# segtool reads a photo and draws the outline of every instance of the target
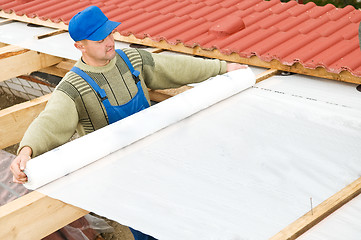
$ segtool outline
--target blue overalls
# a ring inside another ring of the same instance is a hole
[[[71,70],[87,81],[90,86],[96,91],[102,102],[106,110],[108,117],[109,124],[111,124],[146,108],[150,106],[144,94],[139,77],[140,72],[134,69],[126,54],[122,50],[118,49],[115,51],[120,55],[127,65],[132,74],[134,80],[137,86],[138,91],[136,95],[128,102],[124,104],[119,106],[115,106],[111,105],[107,96],[104,89],[100,88],[98,84],[87,74],[79,68],[74,66]],[[136,240],[156,240],[155,238],[151,237],[131,228],[130,229],[135,239]]]

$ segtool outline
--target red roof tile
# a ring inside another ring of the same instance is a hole
[[[356,76],[361,76],[361,54],[358,41],[358,26],[361,19],[361,12],[350,6],[339,9],[330,4],[323,7],[316,6],[313,2],[302,5],[294,1],[283,3],[278,0],[263,1],[259,0],[130,0],[84,0],[80,1],[70,0],[57,1],[53,0],[0,0],[0,8],[3,12],[10,13],[14,12],[18,15],[25,15],[31,18],[37,17],[43,20],[49,19],[54,22],[63,22],[67,24],[71,17],[79,11],[90,5],[98,5],[111,20],[123,22],[117,29],[124,37],[131,34],[140,39],[148,37],[154,41],[166,40],[169,44],[174,45],[181,42],[186,46],[191,48],[197,46],[208,50],[217,49],[223,54],[237,53],[242,57],[250,58],[255,55],[267,62],[276,59],[285,65],[291,65],[298,62],[307,68],[325,67],[331,73],[339,73],[344,70],[349,71]]]

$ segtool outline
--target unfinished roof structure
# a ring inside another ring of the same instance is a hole
[[[122,22],[115,36],[119,47],[128,47],[131,43],[154,47],[147,50],[153,52],[171,51],[248,64],[256,74],[256,84],[245,90],[245,94],[238,96],[237,111],[229,111],[229,117],[222,118],[212,129],[213,139],[223,139],[221,144],[202,145],[205,153],[209,149],[217,151],[198,167],[205,171],[190,176],[179,174],[179,161],[169,153],[155,150],[156,144],[163,136],[155,136],[154,142],[140,140],[128,149],[138,148],[129,155],[137,172],[148,171],[150,176],[157,171],[151,169],[170,169],[175,172],[178,189],[170,186],[168,171],[163,171],[166,180],[161,181],[166,192],[160,192],[161,200],[166,199],[171,191],[181,190],[187,186],[193,187],[197,181],[203,183],[208,169],[224,172],[224,177],[231,171],[238,180],[236,185],[228,184],[234,180],[230,178],[210,178],[221,194],[231,189],[232,198],[218,194],[214,199],[234,200],[234,205],[210,201],[215,207],[220,206],[232,214],[240,210],[269,227],[280,224],[271,215],[272,210],[279,216],[294,211],[298,213],[267,233],[268,238],[280,240],[297,238],[350,201],[361,202],[361,197],[355,198],[361,191],[358,158],[360,151],[356,146],[360,141],[360,118],[359,92],[355,90],[356,84],[361,84],[361,53],[358,40],[358,26],[361,19],[361,12],[350,6],[341,9],[329,4],[321,8],[313,3],[303,5],[293,1],[285,3],[275,0],[169,0],[165,1],[147,0],[142,1],[128,0],[0,0],[0,33],[6,29],[12,38],[0,35],[0,68],[4,69],[0,81],[35,71],[40,71],[62,76],[71,68],[78,56],[62,45],[72,45],[67,32],[67,24],[73,15],[91,5],[98,5],[111,20]],[[75,204],[71,205],[52,198],[37,191],[33,192],[0,208],[0,226],[0,237],[12,235],[19,238],[38,239],[47,235],[89,212]],[[19,142],[28,126],[44,107],[51,94],[0,111],[0,135],[9,137],[0,139],[0,148]],[[179,147],[180,156],[188,154],[182,147],[187,146],[189,138],[197,145],[208,141],[192,136],[192,132],[200,131],[196,136],[208,136],[208,130],[203,125],[190,131],[186,122],[195,122],[200,116],[177,123],[172,131],[179,134],[163,141],[168,143],[183,136],[185,144]],[[253,161],[241,158],[228,165],[228,156],[237,153],[224,151],[237,149],[237,142],[242,142],[252,157]],[[158,102],[175,95],[185,89],[150,91],[151,99]],[[237,192],[238,197],[233,199],[233,186],[247,187],[248,195]],[[209,109],[202,113],[228,111],[227,100],[215,110]],[[117,127],[104,132],[101,139],[114,137]],[[193,163],[198,161],[197,155],[194,160],[184,161],[185,170],[192,170]],[[161,212],[183,214],[181,206]],[[300,73],[300,75],[273,76],[281,71]],[[267,204],[268,197],[277,199],[279,208]],[[124,166],[122,177],[136,177]],[[228,144],[229,138],[221,135],[227,130],[233,138],[232,144]],[[62,147],[60,158],[73,153]],[[244,199],[248,199],[249,209],[237,203]],[[204,184],[204,189],[213,194],[213,185]],[[137,157],[136,154],[150,156],[154,163],[145,161],[145,157]],[[321,229],[333,233],[333,223]],[[272,218],[272,225],[263,220],[260,215]],[[318,235],[317,231],[302,239],[309,240]],[[246,218],[245,223],[251,225],[248,230],[262,225],[252,224]],[[213,162],[207,160],[219,157],[223,163],[219,166],[216,158]],[[294,187],[286,184],[293,181],[301,184]],[[214,120],[226,114],[219,114],[208,118]],[[276,162],[269,161],[268,156],[277,156]],[[161,227],[161,231],[167,231],[171,234],[173,229]],[[20,228],[16,225],[20,220],[26,223]],[[42,230],[37,232],[31,230],[40,225]],[[272,192],[270,187],[274,182],[277,190]],[[285,186],[294,194],[289,194],[281,186]],[[97,155],[88,150],[89,158]],[[149,200],[142,205],[148,209]],[[353,207],[353,214],[361,212]],[[329,172],[324,166],[333,166]],[[198,201],[207,210],[208,205]],[[288,210],[280,208],[287,203]],[[145,164],[147,169],[136,168]],[[77,147],[90,147],[78,143]],[[318,181],[318,176],[328,176]],[[318,191],[320,186],[328,191]],[[66,189],[52,194],[62,194]],[[262,209],[261,214],[251,215]],[[249,176],[244,182],[241,176]],[[257,205],[258,200],[267,203]],[[233,228],[239,228],[235,220]],[[143,160],[142,164],[136,164],[139,159]],[[266,234],[259,229],[255,230],[261,234]],[[160,124],[164,119],[155,119]],[[262,150],[267,158],[262,159]],[[265,175],[255,176],[263,171]],[[223,128],[215,131],[220,124]],[[174,201],[167,202],[173,207]],[[34,30],[33,25],[41,26]],[[23,37],[24,41],[14,40]],[[238,117],[234,123],[233,115]],[[292,159],[285,158],[288,153]],[[76,174],[69,174],[68,179]]]
[[[275,0],[268,1],[258,0],[241,1],[237,0],[175,0],[163,1],[147,0],[143,1],[127,0],[106,0],[102,1],[94,0],[75,1],[71,0],[60,1],[30,0],[0,0],[0,17],[14,19],[67,30],[67,24],[74,14],[91,5],[98,5],[111,20],[122,22],[118,29],[120,34],[117,38],[122,41],[137,43],[165,49],[227,60],[265,67],[357,83],[361,83],[361,55],[358,42],[358,25],[361,19],[361,12],[350,6],[340,9],[330,4],[320,7],[311,2],[304,5],[292,0],[286,3]]]

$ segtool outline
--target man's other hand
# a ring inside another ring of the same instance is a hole
[[[30,147],[26,146],[20,150],[20,151],[18,155],[13,161],[10,166],[10,171],[12,172],[13,176],[13,182],[22,184],[28,181],[26,174],[24,172],[24,170],[26,166],[27,160],[28,162],[31,158],[32,150]]]
[[[246,65],[235,63],[227,63],[227,72],[228,72],[240,69],[244,69],[248,68],[248,65]]]

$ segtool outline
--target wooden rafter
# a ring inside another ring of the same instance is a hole
[[[19,104],[13,106],[0,111],[0,136],[7,136],[0,138],[0,149],[2,149],[17,143],[21,140],[26,130],[32,121],[38,116],[40,112],[44,109],[47,102],[50,97],[50,94]]]
[[[38,70],[58,63],[62,61],[62,58],[57,57],[50,55],[33,51],[10,45],[0,48],[0,69],[3,69],[0,77],[0,81],[7,80],[17,76],[30,73]]]
[[[301,235],[321,221],[361,193],[361,177],[355,181],[344,188],[320,204],[309,212],[285,228],[277,234],[269,240],[291,240],[295,239]]]
[[[56,30],[55,30],[49,33],[38,35],[34,37],[39,40],[42,39],[53,36],[61,34],[67,32],[66,30],[58,29]]]
[[[35,191],[32,192],[5,205],[0,208],[0,239],[21,239],[36,240],[41,239],[81,217],[89,213],[88,211],[73,206],[69,204],[64,203],[59,200],[54,199]]]

